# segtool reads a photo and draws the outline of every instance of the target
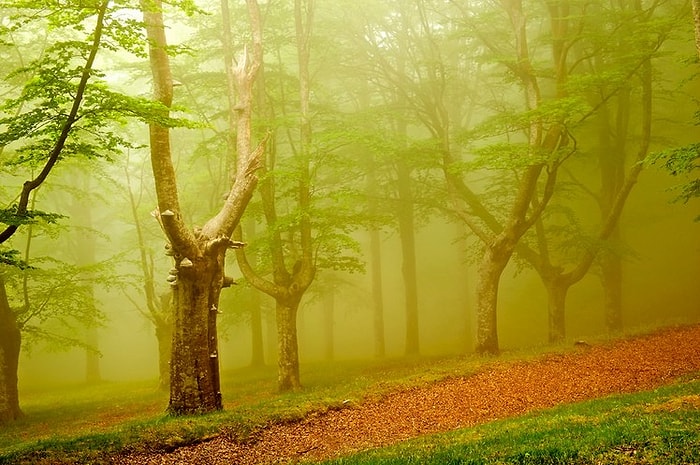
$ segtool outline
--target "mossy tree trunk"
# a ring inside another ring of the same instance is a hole
[[[224,281],[224,260],[225,248],[213,248],[194,260],[182,258],[176,267],[178,271],[177,280],[173,286],[174,300],[174,311],[172,339],[172,357],[170,365],[170,398],[169,411],[175,414],[186,413],[190,414],[218,410],[223,407],[220,387],[217,318],[219,298]]]
[[[18,380],[19,357],[21,348],[21,333],[18,327],[15,315],[10,307],[6,292],[4,279],[0,273],[0,424],[21,418],[23,415],[19,403]]]
[[[200,228],[190,229],[185,225],[180,207],[175,171],[171,156],[169,128],[156,123],[149,124],[151,161],[159,207],[154,213],[167,237],[169,253],[173,257],[175,266],[171,273],[176,279],[172,281],[174,308],[169,412],[174,415],[203,413],[223,408],[220,389],[217,317],[221,288],[231,281],[224,278],[224,262],[227,249],[241,246],[229,238],[238,224],[257,184],[256,172],[264,149],[264,141],[253,150],[251,143],[252,86],[262,61],[262,36],[259,10],[256,0],[247,0],[253,42],[251,56],[245,48],[243,58],[227,67],[227,74],[231,88],[238,93],[237,107],[229,109],[236,122],[236,149],[237,157],[228,194],[221,209]],[[141,4],[149,43],[149,55],[154,87],[154,99],[163,105],[163,117],[167,117],[173,100],[173,87],[161,0],[142,0]]]

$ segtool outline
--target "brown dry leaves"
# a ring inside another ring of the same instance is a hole
[[[296,423],[269,426],[245,444],[236,443],[222,435],[204,443],[182,448],[171,453],[118,457],[115,464],[262,464],[285,463],[301,459],[321,459],[394,443],[416,436],[459,428],[553,406],[611,394],[649,389],[666,383],[681,375],[700,370],[700,325],[663,331],[649,336],[584,349],[576,353],[545,356],[537,361],[495,364],[492,369],[467,377],[457,377],[391,394],[382,399],[308,418]]]

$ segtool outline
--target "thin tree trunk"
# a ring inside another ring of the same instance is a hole
[[[622,312],[623,306],[622,297],[623,277],[622,260],[620,256],[613,251],[606,251],[602,254],[601,261],[601,281],[604,292],[604,310],[606,329],[613,334],[620,333],[623,329],[623,319]]]
[[[419,351],[419,325],[417,283],[417,271],[415,245],[415,232],[413,198],[411,190],[410,170],[403,160],[399,160],[398,165],[399,205],[397,209],[402,256],[402,272],[404,284],[406,327],[405,355],[417,355]]]
[[[263,331],[262,322],[261,295],[259,290],[251,286],[248,291],[249,295],[251,326],[250,324],[251,336],[251,367],[261,367],[265,365],[264,356]],[[254,220],[250,219],[245,222],[246,233],[248,237],[255,237],[256,233],[256,225]],[[256,262],[259,261],[256,255]]]
[[[335,340],[334,336],[335,314],[335,288],[331,285],[325,290],[323,299],[324,329],[325,340],[324,349],[325,359],[331,362],[334,358],[334,350]]]
[[[170,361],[172,354],[172,349],[173,333],[171,325],[167,325],[163,326],[155,326],[155,332],[158,348],[159,387],[160,390],[167,391],[170,389]]]
[[[99,338],[98,328],[91,327],[87,329],[86,342],[89,347],[85,349],[85,366],[86,370],[85,375],[85,380],[87,384],[96,384],[102,382],[102,377],[100,367]]]
[[[21,333],[17,325],[16,318],[9,305],[3,276],[0,273],[0,424],[18,419],[23,416],[19,403],[18,378],[19,358],[21,347]]]
[[[496,355],[501,351],[499,347],[497,313],[498,291],[501,275],[510,258],[510,254],[504,254],[487,247],[479,266],[476,290],[477,302],[477,337],[476,353]]]
[[[265,365],[264,356],[264,348],[261,297],[260,292],[256,289],[252,288],[250,289],[251,297],[250,315],[251,319],[251,367],[261,367]]]
[[[374,334],[374,352],[376,358],[383,358],[386,354],[383,297],[382,274],[381,245],[379,230],[372,228],[369,233],[370,235],[370,251],[372,290]]]
[[[548,338],[550,343],[557,343],[563,341],[566,337],[566,301],[569,285],[556,277],[544,281],[548,299]]]

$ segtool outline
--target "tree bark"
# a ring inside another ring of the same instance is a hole
[[[331,361],[334,359],[335,333],[334,329],[335,323],[335,287],[331,284],[324,290],[323,301],[323,306],[324,322],[323,320],[325,338],[324,343],[324,353],[326,361]]]
[[[0,424],[18,419],[23,416],[19,403],[18,378],[19,357],[21,348],[21,332],[17,325],[15,316],[9,305],[3,276],[0,273]]]
[[[159,389],[163,391],[168,391],[170,388],[170,361],[172,354],[173,328],[172,324],[164,324],[160,325],[155,325],[155,330],[154,330],[157,342],[158,350]]]
[[[297,331],[297,316],[299,301],[296,297],[292,297],[287,299],[277,299],[276,304],[277,331],[278,341],[278,386],[280,391],[284,392],[301,388],[299,369],[299,361]]]
[[[605,324],[608,332],[615,334],[620,333],[623,329],[623,318],[622,314],[623,304],[622,298],[623,292],[623,273],[622,260],[619,254],[613,251],[608,250],[603,253],[601,259],[601,282],[604,293],[604,306]]]
[[[545,286],[548,298],[548,338],[550,343],[556,343],[564,340],[566,336],[566,299],[568,290],[570,285],[557,277],[553,277],[545,282]]]
[[[251,288],[251,305],[250,309],[251,325],[251,367],[261,367],[265,365],[264,354],[263,328],[262,319],[261,296],[259,290]]]
[[[499,345],[497,315],[498,291],[501,275],[506,266],[511,255],[503,246],[497,245],[495,246],[487,246],[478,269],[478,278],[476,287],[477,307],[477,316],[476,353],[481,354],[497,355],[500,350]]]
[[[372,290],[373,312],[374,348],[374,353],[376,358],[381,358],[385,357],[386,353],[383,298],[381,249],[380,233],[378,229],[374,228],[369,231],[370,237],[370,251]]]
[[[223,284],[224,256],[225,251],[221,250],[218,254],[204,256],[188,263],[183,258],[178,267],[178,279],[174,287],[174,317],[170,385],[170,398],[169,411],[174,415],[184,414],[203,413],[223,409],[220,387],[217,320],[219,296]]]
[[[405,355],[418,355],[420,350],[419,339],[419,323],[417,285],[417,271],[415,245],[415,230],[413,197],[411,189],[410,169],[404,160],[400,159],[397,164],[398,176],[399,205],[397,209],[402,256],[402,272],[404,284],[406,326]]]
[[[221,209],[198,230],[190,230],[186,227],[180,210],[175,171],[172,161],[168,128],[155,123],[149,125],[152,166],[159,208],[155,213],[168,239],[168,251],[175,261],[173,289],[174,307],[169,412],[174,415],[203,413],[223,408],[220,387],[217,321],[219,297],[224,281],[224,262],[226,249],[240,246],[229,239],[238,224],[257,184],[255,172],[264,149],[264,141],[255,150],[251,150],[251,104],[252,86],[262,59],[261,23],[256,0],[247,0],[253,39],[252,59],[246,52],[235,68],[231,68],[239,98],[237,110],[237,164],[229,192]],[[163,106],[163,116],[168,116],[173,97],[173,86],[166,41],[161,0],[142,0],[141,4],[149,43],[149,55],[154,85],[154,96]]]

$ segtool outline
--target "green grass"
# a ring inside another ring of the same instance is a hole
[[[195,442],[224,431],[227,435],[243,440],[256,430],[272,422],[287,422],[318,412],[379,397],[398,388],[420,385],[451,376],[472,374],[491,364],[533,358],[544,352],[573,350],[567,347],[545,348],[507,353],[497,359],[470,357],[417,358],[374,361],[306,364],[302,368],[303,391],[284,394],[276,394],[276,368],[234,370],[223,373],[222,382],[225,410],[204,416],[171,418],[165,415],[168,395],[155,389],[155,382],[105,383],[94,386],[76,385],[22,390],[21,399],[26,418],[0,427],[0,464],[21,463],[44,464],[104,463],[110,454],[125,451],[167,450]],[[636,462],[614,461],[631,451],[647,454],[660,454],[663,447],[693,445],[700,450],[697,432],[700,428],[697,409],[686,409],[681,401],[677,410],[645,413],[646,404],[658,404],[700,392],[699,381],[689,381],[660,391],[575,405],[457,432],[414,441],[398,447],[347,458],[338,463],[599,463],[589,457],[605,457],[604,463],[700,463],[698,458],[674,462]],[[656,419],[661,436],[653,436],[647,431]]]
[[[75,385],[26,389],[21,391],[21,404],[26,417],[16,422],[0,426],[0,463],[98,463],[109,454],[121,451],[141,451],[155,449],[170,449],[195,442],[223,431],[233,437],[244,439],[252,432],[272,422],[294,421],[311,413],[338,408],[348,402],[357,403],[369,398],[379,396],[398,388],[421,384],[457,374],[467,374],[482,368],[486,362],[479,358],[460,357],[456,358],[424,358],[372,361],[308,364],[302,368],[303,391],[282,394],[276,393],[276,368],[242,369],[223,373],[222,385],[225,407],[224,411],[201,416],[172,418],[165,415],[169,394],[155,390],[155,382],[107,382],[93,386]]]
[[[605,465],[647,464],[673,465],[700,463],[700,379],[681,382],[652,391],[611,397],[569,405],[447,433],[428,436],[408,441],[392,447],[374,450],[325,462],[324,465],[349,465],[448,464],[479,465],[485,464],[554,465],[600,464]]]

